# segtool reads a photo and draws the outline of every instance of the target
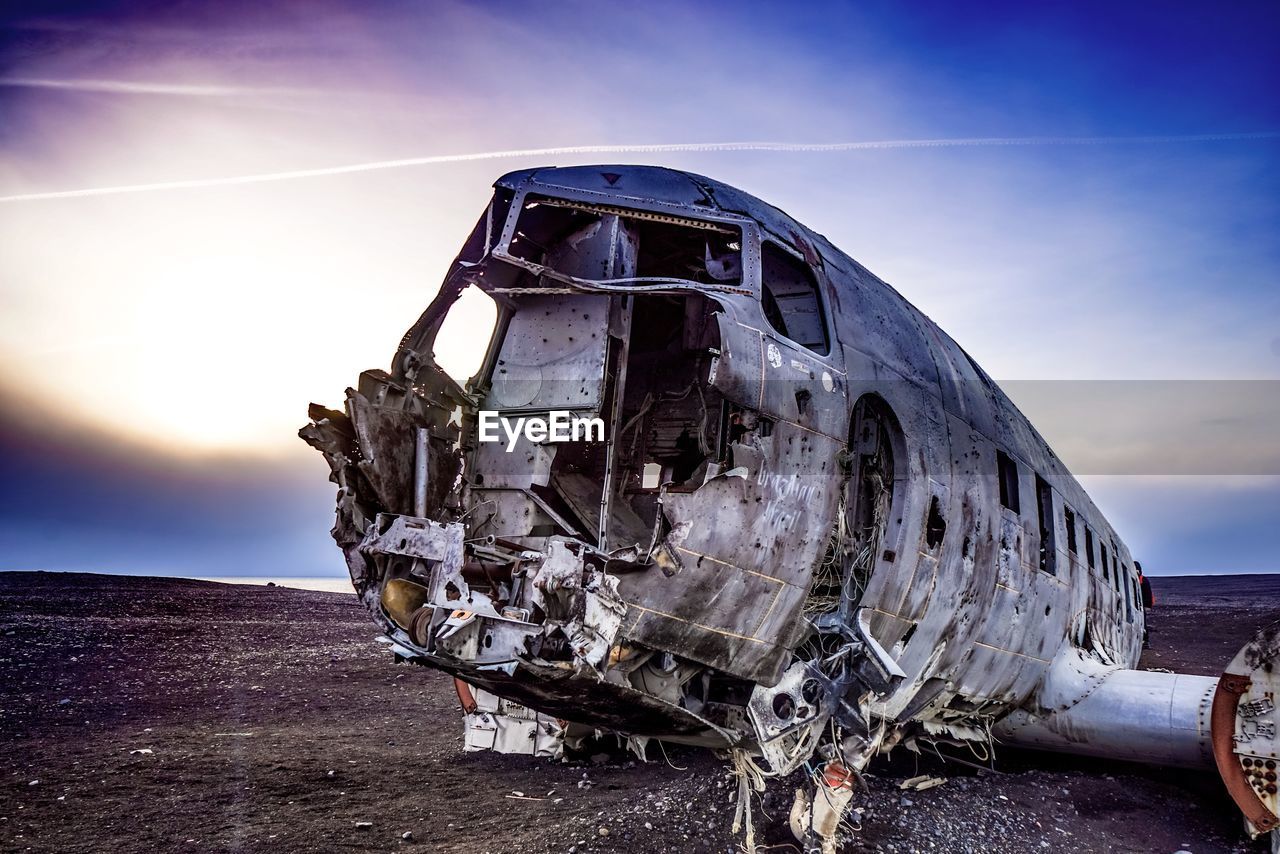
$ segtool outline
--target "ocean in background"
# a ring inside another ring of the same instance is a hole
[[[242,584],[264,586],[271,584],[281,587],[326,592],[334,592],[354,595],[355,591],[348,576],[321,576],[311,577],[225,576],[162,575],[147,575],[142,577],[169,578],[183,580],[197,580],[228,584]],[[85,572],[82,570],[0,569],[0,573],[15,572]],[[120,572],[91,572],[87,574],[128,576],[141,574]]]
[[[266,585],[270,583],[280,587],[327,592],[354,594],[355,592],[349,577],[270,577],[224,576],[222,577],[200,577],[195,580],[207,581],[230,584]]]

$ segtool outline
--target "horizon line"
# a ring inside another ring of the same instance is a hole
[[[124,571],[110,571],[75,569],[62,569],[0,568],[0,573],[25,573],[80,574],[101,576],[203,581],[214,583],[238,583],[233,579],[253,579],[261,582],[274,581],[278,583],[282,580],[323,580],[350,581],[350,574],[334,575],[267,575],[257,574],[240,576],[232,575],[176,575],[148,574]],[[1242,576],[1280,576],[1280,569],[1271,571],[1234,571],[1191,573],[1142,573],[1149,578],[1212,578],[1235,575]]]

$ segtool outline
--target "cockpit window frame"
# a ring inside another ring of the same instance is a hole
[[[785,242],[771,237],[761,238],[756,255],[758,259],[755,265],[757,295],[762,315],[768,324],[770,333],[796,347],[825,359],[831,356],[834,337],[829,308],[824,293],[825,278],[822,270],[814,266],[797,250]],[[765,310],[766,290],[763,265],[766,245],[770,245],[788,255],[809,272],[811,277],[821,326],[824,338],[822,350],[816,349],[793,338],[787,333],[777,327]]]
[[[489,257],[564,280],[566,284],[577,285],[586,291],[605,292],[637,292],[675,290],[694,290],[710,293],[731,293],[759,296],[759,224],[749,217],[717,211],[690,211],[686,207],[655,200],[632,198],[579,189],[555,188],[534,184],[521,187],[516,193],[500,233],[489,253]],[[625,216],[625,211],[634,211],[640,214],[657,214],[736,230],[740,233],[741,257],[743,273],[740,283],[733,285],[716,285],[681,279],[649,284],[630,284],[576,279],[548,271],[510,252],[510,245],[516,234],[516,225],[531,196],[553,198],[569,205],[615,208]]]
[[[491,246],[489,257],[535,272],[542,272],[587,292],[657,292],[677,290],[692,290],[712,294],[719,292],[753,297],[768,328],[767,334],[823,361],[834,357],[837,339],[827,295],[827,277],[821,266],[812,264],[804,254],[751,217],[718,210],[691,210],[687,205],[576,188],[545,185],[530,181],[517,188],[507,211],[507,216]],[[670,216],[740,230],[742,274],[740,285],[731,286],[707,284],[689,280],[673,279],[669,282],[648,284],[615,284],[561,277],[509,252],[520,215],[530,196],[554,198],[564,203]],[[763,246],[767,242],[794,258],[808,270],[812,277],[825,340],[825,350],[817,350],[792,338],[774,326],[764,315]]]

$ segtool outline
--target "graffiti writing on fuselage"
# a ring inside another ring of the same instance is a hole
[[[788,532],[793,528],[800,515],[805,512],[818,495],[818,484],[804,482],[798,474],[769,473],[762,469],[758,474],[756,480],[766,498],[764,521],[769,530],[779,532]]]

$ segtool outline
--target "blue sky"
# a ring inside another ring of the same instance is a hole
[[[74,4],[8,5],[0,25],[0,196],[286,171],[420,156],[559,146],[764,140],[805,143],[986,137],[1164,137],[1280,132],[1280,8],[1272,4],[841,4],[833,5],[381,4]],[[361,369],[384,365],[400,335],[430,297],[498,174],[515,168],[601,160],[587,155],[521,157],[232,186],[0,203],[0,430],[7,487],[0,501],[0,568],[67,568],[205,575],[317,575],[343,572],[327,535],[332,494],[323,463],[293,435],[311,399],[334,405]],[[1152,572],[1272,571],[1269,530],[1280,509],[1279,381],[1280,377],[1280,138],[1266,138],[1053,145],[899,148],[823,153],[721,151],[610,155],[607,159],[684,167],[737,185],[791,212],[887,280],[950,333],[1014,394]],[[1148,385],[1100,413],[1097,382],[1047,386],[1054,380],[1200,381],[1202,385]]]

